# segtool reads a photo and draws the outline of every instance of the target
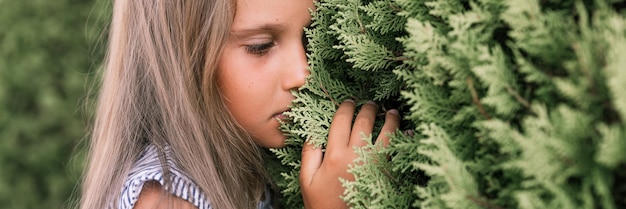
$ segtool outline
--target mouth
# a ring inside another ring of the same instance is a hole
[[[286,122],[290,119],[289,118],[285,113],[291,110],[289,109],[287,109],[283,111],[274,115],[273,118],[274,118],[282,122]]]

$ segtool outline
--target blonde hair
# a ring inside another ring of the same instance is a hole
[[[116,0],[113,4],[113,15],[102,84],[99,95],[86,172],[84,176],[81,209],[104,208],[112,204],[116,205],[122,185],[131,166],[145,146],[152,143],[159,150],[162,162],[164,146],[169,146],[175,162],[206,194],[214,208],[255,208],[262,196],[265,184],[269,181],[263,165],[260,149],[230,115],[224,103],[216,81],[217,63],[234,18],[235,6],[233,0]],[[163,188],[168,189],[167,181]]]

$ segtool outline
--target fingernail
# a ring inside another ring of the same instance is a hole
[[[394,109],[391,109],[386,112],[396,115],[400,116],[399,115],[399,114],[398,110]]]
[[[374,101],[369,101],[365,103],[373,105],[377,107],[378,107],[378,103],[377,105]]]
[[[404,133],[407,137],[408,136],[413,137],[415,133],[414,132],[413,130],[405,130]]]
[[[355,101],[351,99],[347,99],[343,101],[346,102],[350,102],[354,104],[355,104]]]

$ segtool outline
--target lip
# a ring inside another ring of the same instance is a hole
[[[280,121],[285,122],[287,121],[289,117],[283,113],[290,111],[290,109],[286,109],[286,110],[280,112],[274,115],[273,118],[275,118],[279,120]]]

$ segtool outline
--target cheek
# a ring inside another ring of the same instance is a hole
[[[255,81],[246,79],[246,75],[231,71],[231,72],[222,73],[221,77],[218,82],[219,82],[220,90],[227,106],[233,115],[238,115],[254,113],[255,112],[251,112],[251,106],[258,105],[258,98],[255,96],[259,94],[258,89],[260,88],[256,86]]]
[[[223,93],[228,93],[229,98],[238,96],[241,97],[248,93],[251,89],[253,92],[259,75],[255,75],[253,70],[254,65],[248,61],[243,57],[238,56],[234,53],[227,53],[227,50],[222,56],[218,65],[217,76],[217,81]]]
[[[242,92],[240,89],[242,84],[240,79],[238,79],[239,70],[241,67],[233,58],[233,53],[230,52],[230,50],[225,50],[220,59],[218,64],[217,73],[216,71],[219,89],[226,102],[228,103],[228,101],[234,99],[238,92]]]
[[[242,78],[238,70],[238,66],[229,60],[227,59],[222,59],[219,65],[217,75],[217,80],[222,97],[228,110],[233,116],[236,121],[247,129],[248,129],[251,122],[249,117],[250,111],[249,105],[251,94],[249,90],[253,85]]]
[[[238,109],[237,104],[239,104],[237,96],[239,92],[243,92],[237,88],[240,88],[240,86],[237,82],[236,75],[236,71],[238,67],[235,62],[232,62],[232,59],[228,59],[233,55],[227,50],[225,50],[220,59],[218,65],[216,74],[217,78],[218,88],[228,110],[235,118],[240,124],[239,117],[235,113],[239,112]]]

